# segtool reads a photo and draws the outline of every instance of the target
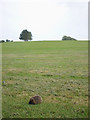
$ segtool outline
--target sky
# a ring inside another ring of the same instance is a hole
[[[0,0],[0,40],[5,40],[7,39],[15,41],[19,41],[19,37],[22,31],[26,29],[32,33],[33,39],[34,40],[38,41],[39,40],[61,40],[64,35],[73,37],[74,38],[78,40],[88,40],[88,0]]]

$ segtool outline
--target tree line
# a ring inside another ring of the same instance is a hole
[[[30,32],[26,29],[22,31],[19,38],[20,40],[24,40],[25,42],[30,40],[31,42],[32,38],[32,33]],[[69,36],[64,35],[62,38],[62,41],[71,40],[75,40],[76,42],[76,39]],[[13,40],[11,40],[11,41],[7,39],[6,42],[13,42]],[[2,40],[1,39],[0,43],[2,43],[6,41]]]
[[[9,40],[7,38],[5,42],[5,40],[0,40],[0,43],[9,42],[13,42],[13,40]]]

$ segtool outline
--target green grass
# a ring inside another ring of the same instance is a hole
[[[3,43],[2,46],[2,58],[3,62],[2,67],[3,68],[2,73],[2,81],[6,81],[3,83],[2,96],[3,101],[2,102],[2,110],[3,118],[87,118],[88,116],[88,42],[70,41],[54,41],[48,42],[50,41],[37,42],[31,41],[33,42],[23,42]],[[28,104],[30,97],[34,96],[35,95],[40,95],[44,101],[40,104],[36,105],[30,105]]]
[[[2,117],[2,44],[0,44],[0,120]]]

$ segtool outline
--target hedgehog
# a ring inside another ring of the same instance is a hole
[[[30,97],[29,104],[31,104],[36,105],[34,104],[39,104],[43,101],[42,100],[41,96],[35,96],[31,98]]]

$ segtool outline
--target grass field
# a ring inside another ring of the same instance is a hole
[[[88,42],[72,41],[54,41],[48,42],[50,41],[37,42],[34,41],[30,42],[17,42],[3,43],[2,46],[2,62],[3,60],[2,69],[2,81],[5,81],[5,83],[2,82],[2,110],[3,118],[88,118]],[[28,104],[30,97],[34,96],[35,95],[39,95],[41,96],[43,100],[41,104],[34,105],[30,105]]]

